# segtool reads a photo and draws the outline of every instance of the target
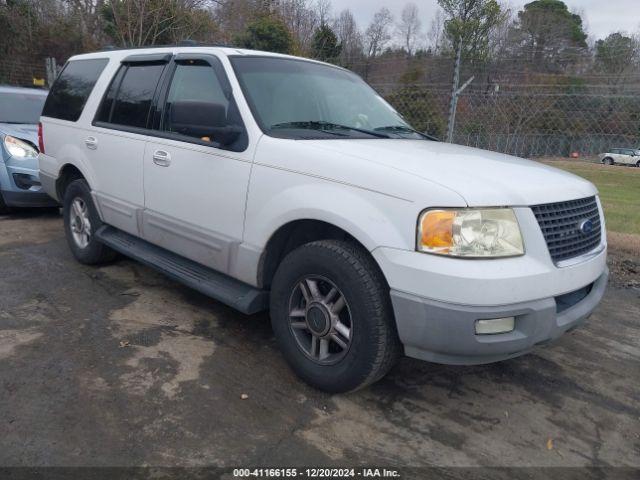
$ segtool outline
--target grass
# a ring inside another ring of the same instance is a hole
[[[606,224],[608,232],[616,232],[622,234],[640,235],[640,168],[617,166],[607,166],[599,164],[580,161],[554,160],[543,162],[549,165],[566,170],[582,177],[594,183],[600,192],[600,197],[605,213]]]

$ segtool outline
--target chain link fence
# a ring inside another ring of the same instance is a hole
[[[584,156],[596,155],[615,147],[638,148],[640,132],[640,83],[636,89],[626,86],[623,93],[606,91],[621,89],[617,87],[581,88],[573,92],[566,92],[564,87],[519,85],[505,88],[493,86],[482,91],[471,89],[462,93],[459,97],[453,139],[454,143],[526,157],[557,156],[568,156],[574,153]],[[441,85],[403,85],[379,84],[374,86],[416,129],[445,139],[452,91],[443,89]]]
[[[35,60],[16,58],[6,58],[0,58],[0,85],[7,85],[27,87],[43,87],[47,85],[47,63],[45,59],[39,60]]]

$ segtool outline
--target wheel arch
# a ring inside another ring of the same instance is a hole
[[[83,179],[88,182],[87,176],[75,165],[71,163],[66,163],[61,167],[56,183],[56,193],[61,203],[64,199],[64,197],[67,187],[74,181],[78,179]]]
[[[345,240],[354,243],[369,254],[370,250],[354,235],[345,229],[328,221],[311,218],[304,218],[287,222],[272,233],[260,257],[258,268],[258,285],[262,288],[269,288],[278,266],[287,254],[306,243],[322,240]]]

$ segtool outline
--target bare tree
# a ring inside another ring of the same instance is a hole
[[[173,42],[186,38],[190,38],[201,29],[211,28],[212,24],[202,22],[211,19],[202,17],[209,12],[210,0],[109,0],[104,3],[106,9],[105,28],[110,35],[123,46],[133,46],[152,45],[164,42]]]
[[[342,47],[340,58],[340,63],[345,66],[349,66],[362,55],[362,36],[359,30],[352,12],[348,9],[344,9],[339,15],[334,22],[334,30]]]
[[[422,25],[419,16],[419,9],[415,3],[409,3],[404,6],[401,14],[400,21],[397,27],[397,31],[407,54],[409,57],[413,54],[420,32]]]
[[[320,23],[320,25],[324,25],[328,24],[331,16],[331,12],[332,8],[331,4],[331,0],[317,0],[316,8]]]
[[[310,52],[313,35],[320,24],[320,16],[316,10],[311,0],[281,0],[278,4],[277,11],[296,41],[298,53],[305,54]]]
[[[445,17],[444,12],[439,8],[431,22],[430,30],[427,34],[428,45],[434,54],[440,54],[447,42],[447,38],[444,30],[445,24]]]
[[[385,46],[391,39],[391,29],[394,19],[390,11],[386,7],[382,7],[379,11],[375,13],[372,21],[369,25],[365,32],[365,49],[367,56],[371,58],[375,57],[383,50]]]

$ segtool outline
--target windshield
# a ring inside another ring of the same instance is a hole
[[[27,93],[0,92],[0,123],[37,124],[47,96]]]
[[[413,130],[393,108],[358,76],[342,69],[307,61],[272,57],[237,57],[230,57],[234,69],[254,115],[262,130],[272,136],[288,138],[412,138],[425,139],[423,135]],[[310,135],[309,130],[315,131]]]

